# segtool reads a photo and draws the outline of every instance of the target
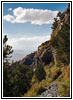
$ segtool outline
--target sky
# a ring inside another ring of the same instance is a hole
[[[65,11],[68,5],[67,3],[3,3],[3,34],[6,35],[7,35],[8,39],[8,44],[12,46],[14,51],[12,55],[11,61],[12,60],[17,61],[22,59],[23,58],[27,55],[37,50],[39,45],[44,42],[50,39],[50,38],[52,31],[51,26],[52,28],[52,24],[54,21],[54,19],[59,11],[61,12]]]

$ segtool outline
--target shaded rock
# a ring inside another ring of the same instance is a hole
[[[35,53],[36,52],[32,53],[28,55],[20,61],[20,65],[23,64],[27,65],[31,65],[33,61]]]
[[[53,55],[55,54],[52,47],[50,46],[46,47],[48,48],[44,48],[40,50],[39,50],[36,52],[30,54],[25,57],[20,61],[19,62],[20,65],[25,64],[25,65],[34,66],[34,67],[38,65],[39,64],[46,65],[50,63],[50,62],[54,62],[54,56]]]
[[[42,48],[44,49],[40,50],[35,54],[34,59],[33,65],[36,66],[37,66],[37,64],[47,65],[48,64],[52,61],[53,61],[53,57],[52,50],[50,46],[46,47],[48,48]]]

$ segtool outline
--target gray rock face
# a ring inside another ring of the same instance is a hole
[[[53,56],[55,53],[51,51],[54,51],[51,46],[46,47],[48,48],[44,48],[40,50],[39,50],[36,52],[32,53],[28,55],[19,62],[21,66],[23,64],[36,67],[38,64],[46,65],[49,64],[49,63],[54,61],[54,56]]]
[[[20,65],[24,64],[27,65],[31,65],[33,61],[35,53],[32,53],[28,55],[20,61]]]
[[[37,97],[58,97],[57,90],[58,92],[59,87],[57,83],[53,82],[50,86],[46,87],[46,91],[42,93],[40,93],[42,94]]]
[[[54,58],[53,57],[52,50],[50,46],[46,47],[48,48],[44,48],[41,50],[37,51],[37,52],[34,57],[34,61],[33,61],[32,65],[37,66],[37,64],[47,65],[48,64],[52,61],[53,61]]]

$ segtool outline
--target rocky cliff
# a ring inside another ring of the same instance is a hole
[[[35,67],[36,65],[37,67],[37,64],[47,65],[48,64],[51,62],[55,62],[55,57],[56,53],[55,49],[51,46],[50,46],[48,41],[47,40],[48,46],[47,46],[45,42],[43,47],[43,43],[42,45],[38,47],[38,51],[35,52],[28,55],[20,61],[19,62],[20,64],[31,65]]]
[[[53,31],[51,35],[51,36],[50,40],[49,40],[44,43],[43,43],[39,46],[37,51],[28,55],[19,62],[21,64],[29,65],[36,66],[38,65],[36,64],[49,65],[50,61],[51,62],[55,63],[56,61],[56,50],[51,44],[51,39],[52,41],[53,37],[57,37],[56,36],[62,28],[66,22],[67,22],[70,17],[70,5],[69,5],[65,12],[61,13],[59,11],[58,16],[60,17],[57,23],[57,26]]]
[[[33,96],[42,97],[70,97],[70,64],[69,66],[70,61],[68,60],[70,60],[69,55],[70,57],[70,50],[69,52],[70,48],[70,5],[69,5],[65,12],[61,13],[60,11],[57,16],[59,17],[59,20],[55,19],[55,22],[53,24],[52,32],[50,40],[47,41],[43,43],[39,46],[37,51],[25,57],[21,62],[21,64],[28,64],[36,68],[34,69],[36,69],[39,67],[36,65],[41,64],[42,64],[45,70],[46,74],[46,78],[44,79],[40,82],[39,83],[37,82],[35,77],[32,78],[32,82],[33,84],[31,88],[24,96],[25,97],[35,97]],[[35,70],[34,71],[35,73]],[[40,78],[40,75],[39,76]]]

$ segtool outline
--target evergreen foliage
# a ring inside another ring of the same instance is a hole
[[[57,18],[54,18],[54,21],[51,28],[53,29],[53,30],[57,28],[58,22]]]
[[[7,45],[7,43],[8,39],[6,35],[5,35],[3,39],[3,96],[7,96],[6,97],[10,95],[10,92],[8,92],[12,90],[8,87],[10,87],[10,80],[9,69],[9,65],[10,67],[8,60],[10,53],[11,55],[13,51],[11,46],[9,45]]]
[[[9,45],[7,45],[7,40],[8,40],[7,36],[4,36],[3,43],[3,56],[4,60],[3,65],[3,96],[6,97],[15,97],[22,96],[26,91],[27,93],[28,88],[29,90],[31,83],[30,85],[33,73],[32,68],[24,65],[20,66],[18,63],[16,66],[16,68],[11,68],[14,67],[12,63],[12,65],[9,64],[8,59],[10,56],[9,56],[13,51],[11,46]]]
[[[12,46],[8,45],[7,46],[7,42],[8,40],[7,35],[5,35],[3,39],[3,58],[4,60],[2,61],[7,62],[8,60],[8,58],[12,57],[8,55],[12,54],[13,50],[12,51]]]
[[[38,64],[40,65],[37,65],[35,72],[35,75],[38,81],[39,82],[44,79],[45,79],[46,73],[42,65]]]
[[[10,78],[11,84],[10,88],[11,90],[11,95],[9,96],[16,97],[21,96],[26,92],[28,92],[26,91],[30,88],[30,84],[32,77],[33,73],[32,75],[32,68],[24,65],[23,66],[19,66],[19,65],[15,67],[17,68],[13,70],[11,74],[11,80]]]
[[[6,35],[4,36],[3,43],[3,96],[6,97],[17,97],[28,96],[26,97],[32,96],[34,97],[39,95],[40,94],[46,89],[44,88],[48,86],[54,81],[60,83],[60,87],[61,87],[58,92],[58,94],[65,97],[69,97],[70,95],[70,66],[71,65],[67,66],[70,62],[70,19],[67,19],[64,23],[63,17],[64,19],[65,14],[60,12],[59,11],[57,17],[59,17],[59,21],[57,18],[54,18],[54,23],[52,25],[53,32],[52,37],[49,43],[47,42],[43,43],[41,47],[39,47],[39,51],[43,48],[45,48],[46,50],[45,44],[47,47],[50,46],[55,49],[56,52],[52,52],[57,54],[55,56],[56,60],[54,65],[53,60],[50,64],[43,66],[40,64],[38,64],[36,68],[29,66],[27,66],[23,64],[21,66],[20,62],[16,62],[11,64],[9,62],[11,56],[9,55],[13,53],[12,46],[8,45],[7,44],[8,39]],[[68,14],[70,11],[69,6],[67,9]],[[62,26],[58,29],[57,25]],[[55,32],[57,32],[56,36],[55,33]],[[24,94],[25,92],[25,96]],[[46,60],[46,57],[45,58]]]
[[[57,52],[57,62],[60,63],[69,64],[70,62],[70,26],[69,19],[63,26],[59,32],[56,36],[57,37],[55,37],[51,40],[51,44],[54,48],[55,46],[55,48]]]
[[[3,96],[6,97],[19,97],[20,95],[20,97],[26,92],[28,92],[26,91],[30,88],[31,84],[30,85],[33,74],[32,68],[24,65],[22,66],[18,66],[20,65],[16,66],[17,67],[13,70],[10,70],[6,69],[8,68],[4,69],[4,77],[3,78],[4,82],[3,87],[4,85],[3,89],[4,87],[3,91],[4,89]]]

